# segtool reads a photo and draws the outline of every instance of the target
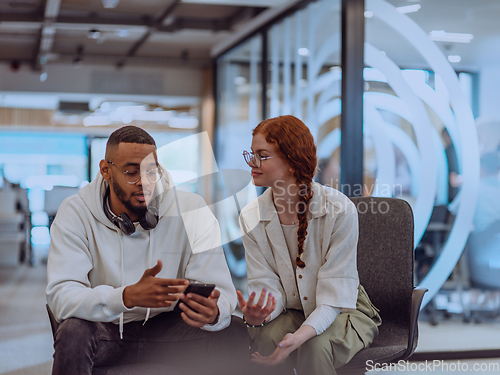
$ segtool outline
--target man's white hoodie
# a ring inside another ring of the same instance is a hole
[[[162,312],[172,310],[173,306],[166,308],[126,308],[122,298],[124,287],[138,282],[145,270],[154,266],[159,258],[164,267],[156,277],[165,278],[181,278],[196,282],[215,284],[221,294],[218,303],[220,314],[218,322],[213,325],[205,325],[203,329],[213,331],[221,330],[229,325],[230,317],[236,306],[236,293],[221,245],[219,224],[199,195],[174,190],[174,184],[165,169],[163,183],[171,189],[165,189],[160,196],[159,211],[160,219],[156,228],[146,231],[140,225],[136,225],[136,232],[128,237],[106,217],[103,207],[103,197],[108,184],[100,175],[76,194],[64,200],[51,227],[51,242],[48,260],[48,283],[46,291],[48,304],[58,321],[72,317],[93,321],[120,323],[120,332],[123,328],[123,322],[146,320]]]

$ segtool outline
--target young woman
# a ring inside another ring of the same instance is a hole
[[[252,169],[253,182],[257,186],[271,187],[242,210],[240,218],[246,255],[248,278],[248,302],[238,290],[239,303],[252,340],[252,361],[269,367],[270,373],[291,374],[293,366],[299,374],[336,374],[335,369],[347,363],[357,352],[371,343],[377,334],[381,319],[359,282],[356,264],[356,253],[358,234],[358,221],[356,207],[347,197],[336,190],[313,182],[317,161],[314,140],[309,130],[303,122],[292,116],[282,116],[262,121],[253,131],[252,152],[244,152],[245,159]]]

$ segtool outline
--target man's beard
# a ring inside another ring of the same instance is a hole
[[[147,206],[141,207],[135,206],[131,203],[130,199],[126,200],[125,197],[126,193],[125,192],[120,186],[119,184],[115,183],[113,183],[113,190],[118,199],[122,202],[129,212],[139,216],[143,216],[147,211]]]

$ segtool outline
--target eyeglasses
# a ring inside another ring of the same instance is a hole
[[[111,161],[108,160],[107,163],[111,164],[120,170],[124,175],[126,182],[130,184],[136,184],[141,179],[142,173],[146,174],[147,180],[151,183],[155,183],[159,181],[162,176],[161,170],[157,167],[148,170],[141,173],[140,170],[135,169],[133,170],[122,171],[120,168]]]
[[[263,156],[259,154],[254,154],[253,152],[249,152],[245,150],[244,152],[243,150],[243,156],[246,162],[249,166],[251,161],[258,169],[261,165],[261,161],[263,161],[274,157],[272,156]]]

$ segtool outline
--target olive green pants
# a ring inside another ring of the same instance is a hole
[[[259,365],[253,365],[253,374],[277,374],[284,375],[293,374],[294,367],[298,375],[332,375],[336,374],[335,368],[339,368],[351,360],[354,355],[362,349],[369,346],[378,333],[378,327],[381,323],[381,319],[377,309],[370,301],[363,287],[361,285],[358,289],[358,297],[356,310],[340,313],[330,327],[321,334],[310,339],[303,344],[287,358],[283,364],[265,368]],[[251,339],[251,352],[258,352],[265,357],[271,355],[286,334],[295,332],[305,320],[304,311],[289,309],[277,318],[262,327],[248,329]]]

